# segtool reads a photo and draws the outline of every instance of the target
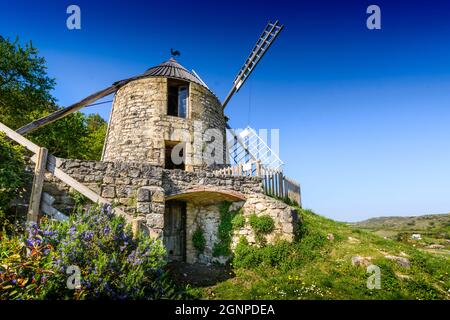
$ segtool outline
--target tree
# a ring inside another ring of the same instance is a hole
[[[19,145],[11,143],[8,139],[6,139],[6,134],[0,133],[0,213],[0,239],[2,232],[11,232],[14,228],[12,214],[9,209],[9,206],[12,201],[23,193],[24,189],[23,187],[26,181],[27,175],[25,171],[25,163],[24,156],[25,152],[24,148]]]
[[[104,142],[107,131],[107,123],[100,115],[96,114],[90,114],[87,118],[87,128],[88,134],[85,139],[85,143],[87,147],[86,154],[86,158],[94,160],[100,160],[102,154]]]
[[[51,93],[55,86],[55,80],[48,76],[44,58],[38,56],[38,51],[33,45],[31,41],[23,46],[19,44],[18,38],[12,42],[1,37],[0,42],[0,97],[0,121],[12,128],[16,129],[32,121],[58,110],[56,100]],[[96,160],[100,160],[107,124],[99,115],[92,115],[88,117],[81,113],[77,112],[29,134],[28,138],[41,146],[45,147],[52,153],[59,157]]]

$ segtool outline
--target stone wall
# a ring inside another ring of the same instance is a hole
[[[105,198],[115,202],[120,206],[124,208],[127,213],[133,215],[138,212],[137,203],[138,190],[142,187],[146,186],[150,187],[161,187],[163,169],[159,167],[146,164],[136,163],[104,162],[96,161],[66,160],[62,159],[60,167],[62,170],[78,181],[82,183],[95,192]],[[47,173],[47,182],[44,186],[44,191],[49,193],[56,198],[55,207],[65,213],[70,212],[73,202],[71,195],[70,188],[59,180],[53,178]]]
[[[184,190],[194,189],[201,186],[210,186],[211,188],[215,188],[223,190],[231,190],[245,194],[259,193],[263,193],[263,190],[260,177],[255,177],[235,176],[235,177],[219,175],[206,171],[190,172],[179,170],[169,170],[163,169],[163,179],[162,186],[166,191],[166,195],[176,194],[181,192]]]
[[[164,217],[166,200],[173,197],[178,197],[187,203],[186,222],[186,258],[189,263],[197,262],[206,263],[226,261],[227,257],[215,258],[212,254],[214,245],[218,240],[218,228],[220,221],[220,205],[224,200],[233,201],[233,209],[241,208],[246,218],[253,213],[260,215],[266,214],[272,217],[275,223],[275,231],[266,237],[268,243],[273,243],[279,240],[293,240],[297,221],[296,211],[284,203],[264,195],[260,177],[235,177],[219,175],[207,171],[191,172],[179,170],[169,170],[146,163],[132,163],[68,160],[62,159],[59,167],[71,176],[105,198],[116,203],[129,214],[135,217],[140,217],[143,222],[143,230],[152,236],[162,238],[164,234]],[[43,189],[56,198],[55,207],[65,213],[70,213],[74,203],[68,187],[61,182],[48,175]],[[206,247],[204,253],[198,254],[192,245],[192,235],[199,226],[203,229],[206,240]],[[255,237],[251,228],[248,223],[243,228],[234,232],[232,249],[241,236],[245,236],[250,243],[255,243]],[[209,190],[205,194],[194,190]],[[245,200],[236,199],[237,194]]]
[[[220,162],[224,164],[226,160],[225,144],[226,140],[225,131],[226,120],[219,100],[207,89],[195,83],[189,83],[189,110],[187,119],[167,115],[167,78],[159,77],[153,77],[133,81],[122,87],[115,95],[103,156],[103,161],[111,161],[144,162],[163,167],[165,163],[165,141],[172,141],[185,142],[186,170],[190,171],[207,166],[202,155],[207,151],[207,147],[215,152],[222,155]],[[208,129],[216,129],[221,135],[220,140],[210,137]]]
[[[204,263],[211,263],[218,259],[213,257],[213,250],[214,246],[218,241],[218,229],[220,221],[220,212],[218,204],[212,205],[195,205],[191,203],[188,203],[187,208],[186,233],[186,257],[187,263],[193,263],[197,262]],[[201,228],[203,230],[206,242],[204,252],[198,253],[194,247],[192,241],[192,237],[197,228]]]
[[[254,213],[258,216],[267,215],[271,217],[275,224],[274,231],[264,237],[268,244],[273,244],[281,240],[285,240],[290,242],[294,240],[298,225],[298,215],[296,210],[283,202],[262,194],[251,194],[244,203],[235,203],[232,208],[232,209],[240,207],[246,220],[245,226],[239,230],[234,232],[232,248],[234,248],[238,242],[241,236],[244,236],[250,244],[257,244],[254,232],[248,222],[248,217]]]

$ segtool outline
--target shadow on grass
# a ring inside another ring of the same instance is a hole
[[[231,267],[229,266],[197,264],[189,264],[182,262],[171,262],[166,266],[166,270],[169,272],[170,276],[177,284],[190,285],[193,287],[200,287],[211,286],[231,278],[236,277]]]

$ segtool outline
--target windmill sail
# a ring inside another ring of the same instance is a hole
[[[278,36],[281,31],[283,27],[277,20],[274,24],[269,21],[263,32],[257,41],[250,54],[246,60],[244,64],[239,71],[234,81],[231,89],[224,101],[222,105],[224,109],[228,103],[235,92],[238,92],[255,68],[258,63]]]
[[[283,163],[279,157],[274,153],[252,128],[248,127],[238,135],[230,126],[226,126],[232,138],[229,142],[230,159],[232,163],[247,163],[258,160],[264,165],[268,167],[277,169],[281,167]],[[261,59],[278,36],[284,26],[277,21],[274,23],[269,22],[260,36],[245,62],[234,79],[233,85],[222,105],[224,109],[231,98],[242,86],[251,74]]]
[[[280,169],[284,163],[279,157],[257,133],[254,129],[249,126],[239,133],[234,132],[234,136],[230,131],[231,137],[228,141],[229,156],[231,164],[247,164],[256,161],[260,161],[261,165],[267,168]]]

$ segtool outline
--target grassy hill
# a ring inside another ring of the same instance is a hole
[[[369,219],[361,222],[355,223],[354,226],[370,231],[380,236],[400,241],[431,253],[446,255],[450,255],[450,214],[435,214],[433,215],[414,216],[402,217],[381,217]],[[413,239],[412,234],[420,234],[421,239]]]
[[[215,284],[191,289],[191,293],[201,298],[212,299],[450,299],[450,260],[448,256],[424,252],[406,243],[384,238],[356,226],[333,221],[318,215],[309,210],[298,209],[302,219],[298,240],[294,243],[281,243],[260,248],[251,247],[242,242],[236,250],[231,277]],[[367,280],[371,273],[367,273],[366,267],[371,263],[381,268],[381,289],[367,289]]]
[[[373,230],[381,229],[392,230],[424,231],[431,230],[436,230],[441,228],[450,227],[450,214],[434,214],[432,215],[410,216],[393,216],[372,218],[370,219],[355,223],[356,226]]]

